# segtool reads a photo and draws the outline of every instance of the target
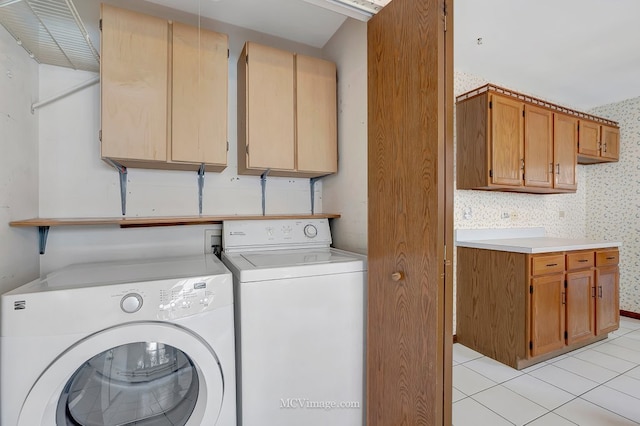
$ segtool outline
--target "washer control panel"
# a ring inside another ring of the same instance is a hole
[[[252,251],[266,249],[288,249],[329,247],[332,241],[328,219],[287,219],[283,220],[269,220],[225,221],[223,225],[223,247],[226,252]]]

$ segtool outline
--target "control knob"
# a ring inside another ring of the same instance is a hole
[[[315,238],[317,235],[318,231],[316,227],[317,226],[311,225],[313,224],[309,224],[304,227],[304,235],[309,238]]]
[[[122,310],[127,313],[135,313],[141,308],[143,304],[143,300],[142,296],[136,293],[129,293],[122,298],[120,304]]]

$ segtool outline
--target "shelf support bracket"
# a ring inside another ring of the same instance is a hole
[[[42,256],[45,252],[47,239],[50,227],[48,226],[38,226],[39,242],[39,252]]]
[[[203,193],[204,185],[205,169],[205,165],[206,164],[202,163],[199,168],[198,173],[198,188],[199,210],[199,215],[202,215],[203,207]]]
[[[58,100],[66,97],[83,89],[91,86],[96,84],[100,82],[100,77],[94,77],[94,78],[74,86],[63,92],[53,96],[45,100],[37,102],[32,104],[31,109],[31,113],[34,114],[36,109],[54,102]],[[2,4],[0,7],[5,6],[7,4]]]
[[[313,177],[315,178],[310,178],[310,191],[311,211],[311,215],[315,214],[315,185],[318,181],[326,176],[327,175],[322,175],[324,176]]]
[[[270,169],[266,169],[264,173],[263,172],[260,179],[261,181],[262,205],[262,215],[265,216],[266,208],[266,180],[267,176],[270,171]]]
[[[105,161],[117,170],[119,174],[120,187],[121,203],[121,207],[122,215],[125,216],[126,212],[126,202],[127,180],[127,168],[116,162],[106,157]]]

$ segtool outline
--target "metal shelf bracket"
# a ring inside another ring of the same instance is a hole
[[[198,173],[198,186],[199,208],[199,215],[202,215],[203,207],[203,193],[204,185],[205,169],[205,165],[206,164],[202,163],[199,168]]]
[[[39,252],[42,256],[45,252],[47,239],[50,227],[48,226],[39,226],[38,228],[39,240]]]
[[[126,202],[127,180],[127,168],[112,160],[106,157],[105,161],[117,170],[119,174],[120,187],[121,203],[121,209],[123,217],[126,213]]]
[[[261,176],[261,183],[262,203],[262,215],[265,216],[266,204],[266,180],[267,176],[271,169],[267,169]]]

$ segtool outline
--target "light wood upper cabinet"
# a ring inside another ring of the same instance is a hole
[[[618,161],[619,157],[620,141],[620,133],[619,129],[611,126],[601,125],[601,141],[602,139],[601,155],[602,157],[612,161]]]
[[[227,137],[227,87],[228,81],[227,36],[209,31],[102,4],[101,74],[101,106],[102,122],[101,155],[128,167],[167,169],[198,170],[202,163],[207,171],[221,171],[226,167]]]
[[[172,30],[172,95],[171,162],[205,163],[225,167],[227,160],[227,123],[228,39],[227,35],[174,22]]]
[[[300,55],[247,41],[238,61],[238,174],[260,174],[269,169],[269,175],[311,177],[337,172],[337,128],[336,69],[335,64],[321,59]]]
[[[578,163],[583,164],[590,164],[608,162],[614,162],[619,160],[619,148],[620,144],[619,137],[619,127],[587,120],[580,120],[579,131],[578,158]]]
[[[600,148],[600,125],[594,122],[585,120],[580,120],[580,125],[579,142],[578,153],[591,156],[599,156]]]
[[[142,162],[162,162],[167,160],[167,126],[169,78],[168,60],[169,46],[169,27],[166,20],[161,19],[102,4],[101,67],[102,139],[102,156],[114,159],[124,163],[128,160],[134,160]]]
[[[490,116],[491,130],[490,135],[491,157],[491,182],[496,185],[521,186],[524,172],[523,139],[523,103],[506,97],[491,94],[490,99]]]
[[[578,139],[578,119],[569,115],[558,113],[554,113],[553,138],[553,166],[552,170],[553,176],[553,184],[554,188],[573,190],[577,190],[577,157],[576,150]]]
[[[553,142],[554,132],[554,126],[553,113],[549,110],[531,105],[524,105],[525,115],[525,129],[524,142],[525,150],[524,161],[526,162],[525,179],[525,185],[532,187],[550,188],[554,186],[553,174],[554,152],[554,146]]]

